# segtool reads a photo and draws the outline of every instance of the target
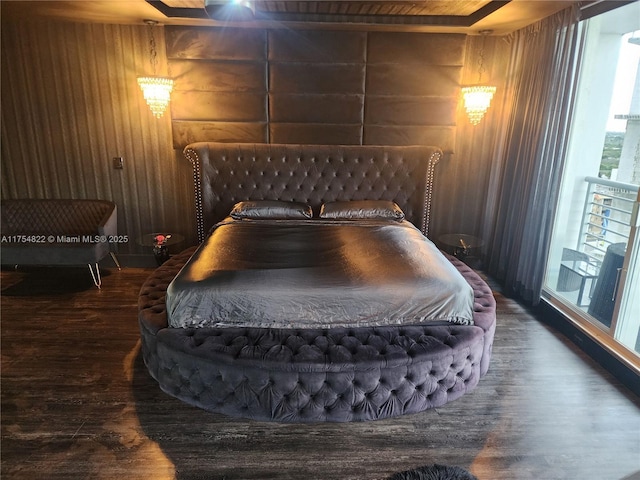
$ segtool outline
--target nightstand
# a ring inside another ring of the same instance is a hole
[[[137,243],[142,246],[149,247],[153,247],[153,254],[158,265],[162,265],[165,261],[169,259],[169,246],[176,245],[184,241],[184,236],[179,234],[164,232],[157,232],[155,233],[145,234],[138,239]]]
[[[482,264],[479,254],[481,248],[484,244],[483,240],[472,235],[466,234],[450,233],[452,234],[444,234],[438,237],[438,241],[444,246],[443,250],[453,255],[473,268],[481,268]]]

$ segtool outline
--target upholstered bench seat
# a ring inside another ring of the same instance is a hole
[[[114,240],[117,235],[117,209],[114,202],[103,200],[75,199],[16,199],[2,201],[1,205],[2,265],[88,265],[93,281],[99,289],[101,282],[100,271],[97,263],[109,254],[119,270],[120,266],[113,250]]]

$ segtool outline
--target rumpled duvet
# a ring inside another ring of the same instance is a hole
[[[214,327],[234,326],[292,328],[356,327],[444,322],[473,324],[473,289],[430,240],[409,222],[388,220],[325,221],[320,219],[300,220],[234,220],[229,218],[216,226],[168,287],[166,299],[169,325],[173,327]]]

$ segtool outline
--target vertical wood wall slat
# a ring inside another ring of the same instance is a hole
[[[2,198],[100,198],[114,201],[118,207],[118,231],[129,238],[129,242],[118,245],[120,253],[149,253],[149,248],[138,245],[136,240],[145,233],[166,230],[186,235],[185,246],[196,242],[192,203],[193,199],[190,164],[172,149],[170,111],[161,119],[154,118],[143,99],[135,77],[149,73],[148,26],[85,24],[61,22],[2,23],[2,160]],[[165,67],[163,28],[156,28],[160,72]],[[124,170],[113,170],[110,160],[117,155],[124,157]]]
[[[455,142],[452,154],[437,166],[437,180],[434,192],[433,203],[434,207],[432,217],[434,238],[443,233],[467,233],[487,240],[482,231],[485,217],[493,213],[485,207],[489,204],[493,194],[490,190],[491,178],[496,168],[493,157],[488,153],[494,151],[493,144],[496,140],[496,133],[493,120],[503,114],[499,107],[503,92],[503,77],[506,66],[504,62],[508,57],[508,45],[499,37],[474,35],[466,38],[462,73],[461,78],[461,85],[478,84],[480,54],[483,49],[485,71],[482,76],[483,83],[490,83],[497,86],[496,95],[488,112],[479,124],[475,126],[471,125],[464,110],[462,99],[458,98]]]

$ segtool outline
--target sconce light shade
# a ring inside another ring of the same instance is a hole
[[[138,77],[138,82],[143,92],[144,97],[152,112],[157,118],[161,118],[168,106],[170,100],[170,96],[173,86],[173,80],[169,78],[148,76],[146,77]]]
[[[472,86],[462,88],[462,92],[464,101],[464,105],[471,124],[475,125],[479,124],[489,107],[496,90],[496,86]]]

